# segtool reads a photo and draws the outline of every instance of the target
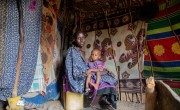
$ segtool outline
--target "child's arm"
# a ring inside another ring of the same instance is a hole
[[[98,69],[94,68],[91,68],[89,62],[85,64],[90,68],[85,72],[87,75],[90,74],[92,72],[98,72]]]
[[[91,72],[95,72],[96,73],[100,71],[99,69],[94,68],[90,68],[90,69],[86,71],[86,73],[87,75],[91,73]]]
[[[98,66],[98,70],[101,71],[103,71],[103,67],[102,66]]]

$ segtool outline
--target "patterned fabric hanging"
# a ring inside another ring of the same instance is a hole
[[[6,30],[6,26],[7,12],[7,1],[5,0],[1,0],[0,3],[0,14],[1,12],[0,21],[1,21],[0,24],[0,79],[1,81],[1,77],[3,70],[4,65],[4,61],[5,47],[5,40]]]
[[[25,36],[24,43],[24,47],[23,51],[21,67],[18,84],[18,95],[22,94],[27,93],[31,86],[33,79],[36,66],[38,51],[40,35],[41,27],[41,11],[42,1],[30,0],[22,0],[23,20],[23,24],[24,38]],[[19,38],[19,15],[16,1],[12,0],[8,0],[8,13],[6,37],[6,45],[4,63],[5,61],[4,71],[2,75],[2,78],[0,82],[0,99],[5,101],[7,97],[11,97],[12,93],[12,90],[14,86],[14,82],[16,78],[16,70],[18,54]]]
[[[58,10],[54,7],[58,7],[58,3],[57,0],[55,1],[44,1],[42,9],[42,15],[43,13],[42,20],[42,31],[40,40],[41,48],[41,53],[43,65],[44,76],[46,87],[50,82],[56,78],[52,76],[52,72],[53,68],[52,69],[53,59],[52,61],[53,57],[54,51],[55,40],[57,36],[57,17],[56,10]]]
[[[11,93],[14,86],[15,77],[18,53],[19,37],[19,18],[18,9],[16,4],[17,4],[15,0],[7,0],[7,6],[8,8],[7,13],[7,17],[6,38],[5,45],[4,66],[4,70],[2,74],[2,79],[0,81],[0,99],[2,100],[6,100],[6,97],[11,97]]]
[[[42,6],[42,1],[40,0],[23,0],[22,2],[23,14],[24,32],[25,39],[22,60],[20,74],[18,85],[18,95],[27,93],[29,90],[31,86],[34,76],[38,54],[38,50],[39,46],[41,29],[41,24]]]

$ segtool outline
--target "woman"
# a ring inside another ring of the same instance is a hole
[[[68,50],[66,57],[65,65],[66,67],[66,76],[67,76],[70,88],[73,92],[80,93],[84,93],[85,91],[85,85],[86,77],[86,73],[90,73],[91,71],[87,65],[84,59],[84,52],[82,50],[83,45],[84,47],[85,41],[85,36],[83,32],[81,31],[77,32],[76,32],[74,36],[74,40],[73,44]],[[97,95],[102,95],[108,99],[105,100],[108,100],[107,105],[110,102],[114,109],[115,107],[116,109],[116,103],[115,98],[116,100],[117,91],[112,87],[107,87],[109,88],[104,88],[100,90],[98,90]],[[109,82],[109,78],[108,77],[107,82]],[[107,77],[102,77],[102,79],[105,78]],[[115,80],[114,80],[115,82],[117,81]]]
[[[80,32],[75,33],[74,39],[73,46],[68,49],[66,60],[66,71],[68,78],[69,83],[70,81],[70,86],[73,92],[83,93],[84,91],[84,87],[86,76],[86,74],[93,72],[91,68],[90,70],[89,68],[86,64],[84,58],[84,54],[82,50],[82,48],[84,45],[85,41],[85,37],[83,32],[79,31]],[[110,84],[112,84],[116,83],[117,80],[113,77],[111,75],[105,74],[101,77],[101,81],[99,82],[106,82]],[[95,79],[96,81],[96,77],[94,77]]]
[[[79,31],[74,34],[74,40],[73,44],[68,50],[66,57],[65,66],[66,64],[66,75],[67,75],[71,90],[74,92],[79,93],[83,93],[84,91],[86,76],[85,72],[89,69],[84,59],[84,54],[82,50],[83,45],[84,47],[85,41],[85,36],[83,32],[81,31]]]

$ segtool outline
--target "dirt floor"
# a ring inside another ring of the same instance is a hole
[[[122,101],[118,101],[117,105],[117,107],[118,105],[117,110],[144,110],[145,108],[145,104],[138,103],[128,102]],[[45,103],[43,107],[36,109],[33,110],[64,110],[64,109],[62,105],[59,101],[50,101],[46,103]],[[88,108],[84,108],[83,110],[98,110],[94,108],[94,109],[90,107],[86,107]],[[106,109],[109,110],[114,110],[112,109],[108,108],[110,109]],[[105,110],[104,108],[103,110]]]

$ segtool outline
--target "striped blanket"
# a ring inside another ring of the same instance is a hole
[[[180,2],[176,2],[179,0],[171,0],[168,8],[166,12],[163,2],[160,6],[160,11],[156,17],[149,22],[147,32],[147,40],[150,53],[152,61],[153,68],[155,75],[156,78],[161,79],[180,79],[180,45],[177,39],[178,36],[179,38],[180,32],[180,6],[179,8]],[[145,76],[147,76],[151,75],[151,64],[150,59],[148,56],[147,50],[146,52],[145,50],[144,66],[144,70]],[[172,30],[174,30],[174,34],[173,32]],[[169,17],[169,21],[168,19]],[[170,25],[171,23],[171,27]]]

